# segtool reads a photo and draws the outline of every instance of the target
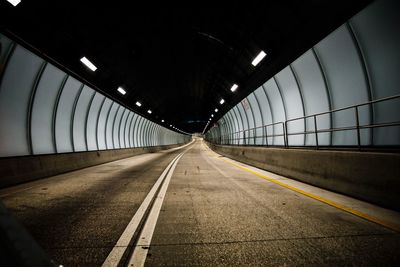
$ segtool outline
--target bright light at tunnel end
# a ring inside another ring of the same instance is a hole
[[[255,58],[252,62],[252,65],[255,66],[266,56],[266,53],[263,51],[261,51]]]
[[[22,0],[6,0],[14,6],[17,6],[21,1]]]
[[[90,69],[90,70],[95,71],[97,70],[97,67],[90,61],[85,57],[82,57],[80,60],[84,65]]]
[[[127,94],[126,93],[126,92],[122,87],[118,87],[117,91],[121,93],[123,95]]]

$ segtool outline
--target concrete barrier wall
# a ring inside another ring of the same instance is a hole
[[[386,207],[398,210],[400,210],[400,155],[395,153],[339,151],[270,148],[237,146],[215,145],[208,143],[209,148],[222,155],[253,166],[301,181],[323,188],[341,193]]]
[[[18,184],[25,182],[34,180],[67,172],[104,163],[130,157],[137,155],[169,149],[183,145],[184,144],[177,144],[175,145],[171,145],[133,148],[96,151],[41,155],[0,158],[0,188]]]

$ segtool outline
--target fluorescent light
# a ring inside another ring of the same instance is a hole
[[[218,109],[216,107],[215,112],[218,112]]]
[[[161,122],[164,122],[164,120],[161,120]]]
[[[212,115],[211,113],[211,117],[214,117],[213,113]]]
[[[153,112],[150,110],[148,110],[147,113],[151,114]]]
[[[141,107],[142,104],[138,101],[137,100],[136,105],[139,107]]]
[[[225,101],[224,99],[221,99],[220,102],[221,106]]]
[[[97,67],[85,57],[82,57],[80,60],[83,64],[87,66],[90,70],[95,71],[96,71]]]
[[[169,126],[172,127],[172,125]]]
[[[266,53],[263,51],[261,51],[255,58],[252,62],[252,65],[255,66],[266,56]]]
[[[236,90],[238,87],[237,83],[236,85],[235,83],[231,88],[230,90],[233,92],[236,91]]]
[[[22,0],[6,0],[14,6],[17,6],[21,1]]]
[[[117,91],[118,89],[118,93],[119,92],[123,95],[127,94],[125,93],[127,92],[123,89],[124,88],[118,87]]]

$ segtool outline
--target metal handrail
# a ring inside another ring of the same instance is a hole
[[[268,138],[283,137],[283,146],[289,147],[289,136],[315,134],[315,146],[318,150],[319,145],[318,134],[323,133],[331,133],[341,131],[357,131],[357,146],[361,148],[361,130],[386,127],[400,126],[400,121],[385,122],[381,123],[367,124],[360,125],[360,119],[359,108],[365,106],[370,106],[377,103],[388,101],[395,99],[400,99],[400,95],[396,95],[387,97],[359,104],[314,114],[290,119],[265,125],[255,127],[219,136],[219,143],[243,145],[261,145],[272,146],[268,142]],[[333,128],[318,129],[317,122],[318,116],[327,115],[329,114],[332,119],[332,114],[347,110],[354,110],[354,114],[355,124],[348,126]],[[288,126],[291,122],[308,119],[313,118],[314,125],[313,130],[309,130],[305,129],[304,131],[296,132],[288,132]],[[279,134],[275,133],[277,124],[282,127]],[[273,134],[268,134],[268,127],[273,127]],[[263,135],[258,135],[256,131],[260,129],[262,130]],[[209,141],[216,142],[215,138],[209,138]],[[257,144],[257,141],[261,138],[261,144]]]

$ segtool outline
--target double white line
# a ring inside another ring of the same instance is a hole
[[[142,228],[140,235],[137,239],[138,240],[134,246],[133,252],[130,256],[128,266],[144,266],[148,251],[159,214],[168,186],[175,168],[179,160],[186,151],[184,151],[174,158],[161,175],[151,189],[119,239],[114,247],[106,259],[102,266],[105,267],[117,266],[120,262],[124,254],[130,245],[135,233],[137,232],[141,222],[153,201],[151,209]],[[157,196],[153,199],[157,192],[158,192]]]

